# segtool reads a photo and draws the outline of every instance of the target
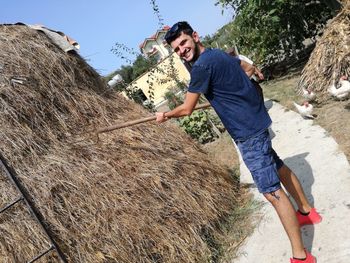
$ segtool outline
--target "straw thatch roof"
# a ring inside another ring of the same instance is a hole
[[[321,101],[330,97],[327,90],[333,83],[337,84],[342,75],[346,75],[350,76],[350,5],[349,1],[343,1],[344,7],[334,19],[327,25],[321,38],[317,41],[316,46],[310,57],[308,62],[304,68],[296,91],[300,94],[302,93],[302,88],[310,88],[316,92],[318,100]]]
[[[37,208],[69,262],[205,262],[210,254],[210,249],[203,236],[203,232],[213,237],[220,234],[216,225],[230,212],[235,203],[236,186],[227,171],[213,163],[201,149],[187,136],[171,123],[159,125],[148,123],[101,135],[98,142],[86,136],[86,140],[78,141],[75,136],[93,127],[102,127],[112,124],[140,118],[150,114],[142,108],[107,89],[98,74],[78,55],[65,53],[51,42],[46,36],[25,26],[0,25],[0,152],[7,160],[30,195]],[[48,246],[45,236],[30,215],[24,204],[19,204],[0,214],[0,262],[26,262]],[[20,195],[6,178],[4,173],[0,171],[0,209]],[[38,262],[59,262],[53,251]]]

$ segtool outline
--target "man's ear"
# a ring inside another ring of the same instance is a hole
[[[199,39],[199,35],[195,30],[192,34],[192,38],[193,38],[195,42],[199,42],[200,38]]]

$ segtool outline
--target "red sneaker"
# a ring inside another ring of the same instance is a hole
[[[306,257],[306,259],[304,260],[295,259],[291,258],[290,261],[290,263],[316,263],[316,258],[310,253],[305,249]]]
[[[312,208],[309,214],[305,216],[306,215],[302,215],[298,210],[296,213],[297,218],[300,225],[300,226],[309,225],[317,224],[321,222],[322,220],[322,218],[316,210],[315,208]]]

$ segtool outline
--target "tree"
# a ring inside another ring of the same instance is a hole
[[[220,5],[224,8],[228,8],[229,7],[234,9],[237,15],[241,11],[242,7],[243,7],[247,4],[249,0],[219,0],[214,4],[216,5]],[[336,0],[319,0],[328,6],[332,11],[339,11],[341,7],[341,5],[340,1]],[[305,5],[311,4],[316,2],[318,1],[309,0],[307,1],[303,1]]]
[[[216,3],[225,6],[229,6],[235,8],[235,18],[230,28],[231,39],[247,54],[254,58],[258,62],[267,61],[270,59],[281,59],[292,55],[296,56],[296,50],[304,48],[303,41],[308,38],[313,37],[320,32],[328,19],[332,17],[332,11],[325,2],[305,0],[277,0],[273,1],[263,0],[220,0]]]
[[[142,54],[138,55],[136,59],[133,63],[133,73],[132,78],[133,80],[137,78],[146,72],[150,70],[153,66],[157,64],[157,60],[154,58],[145,58]]]
[[[339,1],[335,0],[320,0],[324,3],[332,10],[333,14],[334,14],[340,10],[341,8],[341,3]]]

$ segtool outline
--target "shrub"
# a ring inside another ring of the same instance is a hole
[[[206,111],[200,110],[202,111],[195,111],[189,116],[187,116],[179,120],[180,127],[188,134],[194,139],[198,140],[201,143],[206,143],[214,140],[217,136],[213,130],[209,122],[208,116]]]

